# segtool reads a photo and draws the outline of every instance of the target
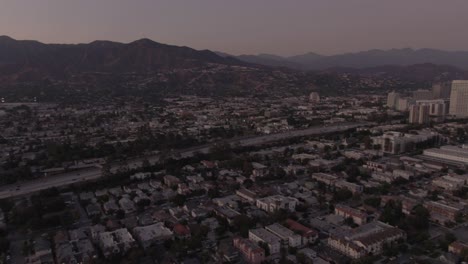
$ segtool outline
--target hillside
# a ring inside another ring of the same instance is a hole
[[[275,60],[265,58],[262,54],[258,55],[244,55],[238,56],[235,58],[249,62],[253,62],[270,66],[278,66],[289,67],[297,69],[314,70],[322,70],[330,68],[362,68],[377,67],[386,65],[403,66],[407,66],[417,64],[424,64],[428,63],[442,65],[448,65],[462,69],[468,70],[468,52],[464,51],[447,51],[431,49],[392,49],[390,50],[372,50],[354,53],[349,53],[327,56],[321,55],[314,53],[310,53],[289,57],[284,57],[274,56]]]
[[[26,81],[47,78],[62,79],[72,75],[87,72],[120,73],[147,73],[165,70],[184,69],[212,64],[233,65],[247,65],[246,63],[230,57],[224,58],[208,50],[199,51],[186,47],[181,47],[162,44],[148,39],[142,39],[126,44],[107,41],[97,41],[87,44],[45,44],[35,41],[19,41],[2,35],[0,39],[0,80],[7,81]]]

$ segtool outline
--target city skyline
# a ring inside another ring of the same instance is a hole
[[[180,1],[140,1],[136,3],[122,0],[114,1],[105,0],[95,3],[88,0],[76,2],[67,2],[55,0],[36,2],[22,0],[18,1],[5,1],[0,12],[0,35],[7,35],[17,39],[32,39],[47,43],[86,43],[96,40],[108,40],[122,42],[130,42],[137,39],[149,38],[162,43],[226,52],[234,55],[266,53],[288,56],[312,52],[328,55],[377,49],[410,48],[430,48],[448,50],[465,50],[468,45],[468,37],[461,34],[464,25],[468,23],[468,18],[462,13],[468,6],[467,1],[451,0],[449,5],[445,2],[416,0],[408,1],[377,2],[368,0],[352,0],[345,3],[334,0],[330,1],[296,1],[294,5],[280,1],[257,1],[253,3],[245,1],[223,2],[207,0],[184,3]]]

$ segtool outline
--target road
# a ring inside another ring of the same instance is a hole
[[[27,195],[35,192],[53,187],[60,187],[82,182],[87,181],[94,180],[102,177],[102,169],[95,167],[56,175],[20,183],[2,186],[0,188],[0,199],[9,198]],[[351,129],[369,125],[369,123],[342,123],[328,126],[313,127],[305,129],[289,131],[275,134],[229,139],[222,141],[227,143],[243,147],[259,145],[297,137],[318,135],[336,132],[343,132]],[[155,156],[141,157],[118,163],[112,164],[110,169],[113,173],[121,169],[135,169],[142,166],[144,160],[148,160],[152,164],[159,162],[160,157],[156,155]],[[174,151],[173,156],[181,158],[190,157],[197,153],[208,153],[210,149],[215,143]]]

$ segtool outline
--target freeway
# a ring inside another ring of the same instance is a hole
[[[102,177],[102,172],[101,168],[95,167],[56,175],[20,183],[2,186],[0,188],[0,199],[22,196],[53,187],[61,187],[77,183],[94,180]],[[305,136],[311,136],[345,131],[356,128],[371,125],[368,123],[363,122],[361,123],[343,123],[326,126],[318,126],[305,129],[295,130],[274,134],[229,139],[222,141],[229,144],[233,144],[241,147],[260,145],[286,139]],[[112,164],[110,170],[113,174],[120,169],[137,169],[143,165],[144,160],[148,160],[152,164],[159,162],[160,157],[156,155],[152,156],[142,157]],[[175,157],[182,158],[190,157],[198,153],[208,153],[210,149],[215,143],[203,145],[175,151],[171,154]]]
[[[16,184],[1,186],[0,189],[0,199],[21,196],[25,195],[53,187],[58,187],[63,186],[70,185],[74,183],[82,182],[96,179],[102,176],[101,169],[97,168],[90,168],[82,170],[70,172],[33,180]]]

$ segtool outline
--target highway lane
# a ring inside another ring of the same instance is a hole
[[[0,188],[0,199],[21,196],[36,192],[42,190],[54,187],[66,186],[75,183],[96,179],[102,176],[101,169],[97,168],[88,169],[60,174],[53,176],[42,178],[20,183],[2,186]]]
[[[21,196],[25,195],[53,187],[60,187],[69,185],[80,182],[94,180],[102,177],[102,172],[101,168],[92,168],[80,170],[57,175],[16,184],[0,186],[0,199]],[[337,125],[314,127],[305,129],[289,131],[275,134],[229,139],[222,141],[227,143],[245,147],[259,145],[296,137],[309,136],[325,134],[335,132],[343,132],[355,128],[369,125],[369,123],[342,123]],[[152,164],[159,162],[160,158],[157,154],[152,156],[137,158],[117,163],[111,164],[110,172],[114,173],[121,169],[137,169],[143,165],[144,160],[148,160]],[[174,158],[185,158],[190,157],[198,153],[208,153],[210,148],[217,143],[213,143],[204,145],[175,151],[171,154]]]

